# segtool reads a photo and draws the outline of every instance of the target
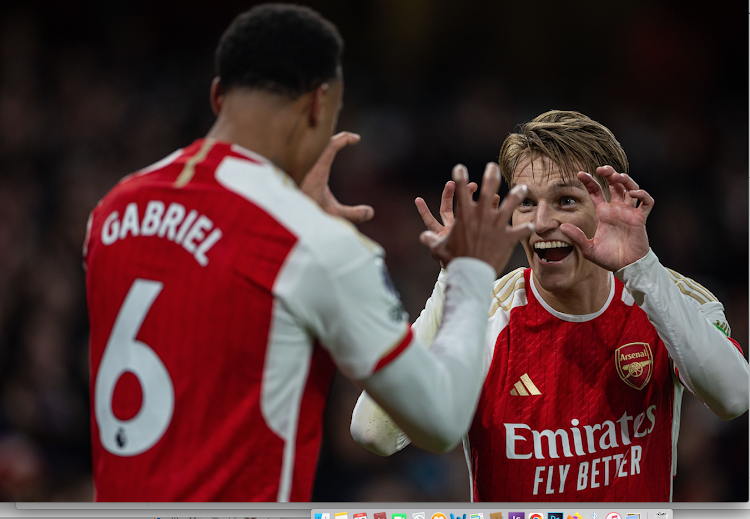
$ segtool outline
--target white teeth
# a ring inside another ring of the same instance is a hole
[[[534,249],[547,249],[552,248],[569,247],[570,244],[560,241],[550,241],[548,242],[538,242],[534,244]]]

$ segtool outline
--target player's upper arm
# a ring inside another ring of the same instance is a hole
[[[380,247],[338,221],[323,220],[319,232],[312,236],[301,238],[292,251],[274,287],[274,291],[312,334],[320,339],[344,373],[355,381],[366,378],[397,356],[412,341],[406,314],[388,275]]]
[[[731,329],[724,312],[724,307],[710,291],[695,281],[680,274],[670,269],[667,269],[670,278],[675,284],[680,291],[682,298],[698,309],[705,319],[723,333],[739,352],[744,355],[742,348],[738,342],[731,338]],[[679,371],[675,365],[674,370],[677,379],[685,386],[680,377]]]

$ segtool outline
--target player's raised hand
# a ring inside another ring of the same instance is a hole
[[[370,206],[366,205],[348,206],[340,203],[330,190],[329,181],[331,167],[337,153],[344,147],[358,143],[360,139],[360,135],[350,132],[341,132],[331,137],[330,141],[318,160],[313,166],[302,182],[300,189],[318,203],[324,211],[335,216],[342,217],[356,224],[370,220],[374,215],[374,209]]]
[[[440,238],[447,236],[455,221],[453,205],[454,195],[456,186],[455,182],[452,180],[447,182],[444,188],[441,199],[441,203],[439,212],[442,224],[433,216],[426,203],[420,196],[415,199],[415,204],[420,215],[427,229],[432,232]],[[473,195],[478,188],[476,182],[470,182],[467,186],[469,193]],[[446,266],[441,260],[441,268]]]
[[[562,224],[559,229],[578,246],[586,259],[610,271],[616,271],[648,254],[649,244],[645,226],[647,218],[653,207],[654,199],[644,190],[640,189],[638,185],[629,175],[617,173],[611,166],[598,167],[596,172],[607,180],[611,193],[611,201],[607,203],[601,188],[590,174],[581,172],[577,175],[588,191],[596,208],[597,224],[596,233],[592,239],[588,239],[580,228],[568,223]]]
[[[530,235],[534,230],[533,224],[525,224],[521,226],[513,227],[508,224],[513,211],[525,197],[528,191],[526,186],[515,186],[497,208],[496,194],[500,184],[500,173],[498,164],[490,163],[486,167],[477,203],[472,200],[466,168],[462,165],[457,165],[453,170],[454,187],[444,191],[443,203],[453,196],[447,198],[446,193],[454,190],[457,202],[456,213],[449,230],[445,233],[445,225],[439,226],[430,213],[428,218],[420,211],[429,229],[420,235],[420,241],[430,247],[432,254],[444,264],[456,257],[472,257],[483,260],[493,266],[498,274],[504,269],[515,245],[519,239]]]

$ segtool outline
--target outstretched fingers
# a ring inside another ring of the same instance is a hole
[[[639,189],[628,192],[629,196],[634,199],[640,200],[641,203],[639,207],[643,212],[645,216],[648,216],[653,208],[654,203],[654,199],[644,190]]]
[[[479,196],[478,205],[484,210],[494,209],[494,200],[500,185],[500,170],[498,164],[491,162],[486,165]]]
[[[321,155],[317,163],[319,165],[323,165],[330,168],[334,160],[337,153],[343,148],[349,145],[353,145],[359,142],[361,138],[358,134],[351,132],[344,131],[332,136],[328,144]]]
[[[472,195],[468,187],[468,172],[465,166],[461,164],[457,164],[452,171],[452,177],[455,184],[455,196],[457,204],[456,209],[456,213],[460,215],[465,209],[473,206],[474,204],[471,197]]]
[[[613,179],[621,183],[625,189],[625,190],[630,191],[639,189],[639,185],[627,174],[616,173],[613,175]]]
[[[588,192],[595,206],[607,203],[606,199],[600,185],[596,181],[589,173],[580,171],[577,175],[577,179],[581,181]]]
[[[632,201],[628,192],[639,189],[639,186],[628,174],[616,172],[612,166],[605,166],[597,168],[597,173],[606,179],[610,187],[613,199],[619,199],[628,202]]]
[[[455,191],[455,182],[451,180],[447,182],[444,188],[442,193],[440,209],[439,211],[441,215],[444,219],[446,214],[450,213],[452,216],[453,210],[453,202]]]
[[[520,184],[513,187],[503,200],[498,209],[498,218],[504,222],[507,222],[510,218],[513,212],[528,195],[528,187],[522,184]]]
[[[421,197],[415,198],[415,204],[420,215],[424,223],[428,230],[436,233],[441,231],[442,227],[432,214],[427,205],[425,201]]]

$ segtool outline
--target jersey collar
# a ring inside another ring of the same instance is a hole
[[[609,272],[609,279],[610,291],[607,299],[604,305],[597,312],[581,315],[565,314],[554,309],[548,304],[543,299],[535,286],[533,272],[530,272],[529,279],[534,296],[545,309],[554,316],[564,321],[571,322],[586,322],[595,319],[606,311],[614,297],[615,291],[615,279],[613,273]]]

